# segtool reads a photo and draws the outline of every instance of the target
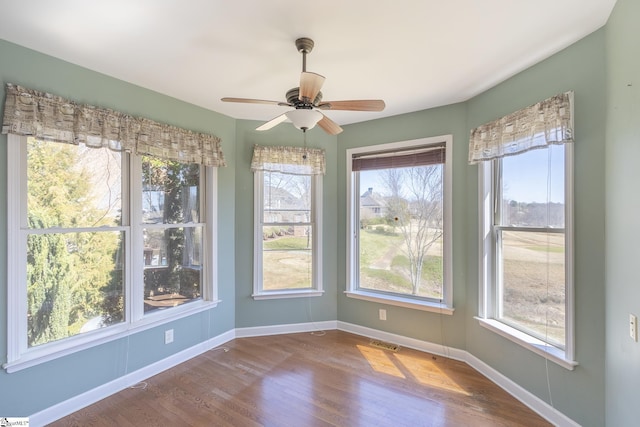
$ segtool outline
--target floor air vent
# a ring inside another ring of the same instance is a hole
[[[378,340],[371,340],[370,343],[371,346],[379,348],[396,352],[399,351],[400,347],[399,345],[385,342]]]

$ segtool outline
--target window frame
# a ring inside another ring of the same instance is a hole
[[[311,191],[310,224],[312,232],[312,282],[309,288],[285,290],[263,290],[263,236],[264,214],[264,177],[265,171],[257,170],[254,173],[254,251],[253,274],[253,288],[252,299],[257,300],[323,296],[324,292],[323,288],[322,259],[322,221],[323,175],[319,174],[309,175],[311,182]]]
[[[31,231],[26,227],[27,189],[27,136],[7,134],[7,241],[11,246],[7,248],[7,361],[2,366],[8,374],[164,324],[218,306],[217,275],[217,168],[201,165],[200,181],[202,198],[200,202],[203,214],[203,252],[202,299],[166,310],[157,310],[144,315],[143,246],[142,229],[149,224],[142,224],[142,190],[141,157],[133,154],[122,153],[122,218],[120,226],[99,228],[99,231],[121,231],[124,235],[124,291],[125,305],[123,322],[29,348],[27,344],[27,322],[26,261],[27,237]],[[86,231],[87,228],[63,228],[62,232]]]
[[[452,244],[453,240],[452,187],[452,152],[453,138],[451,134],[445,135],[352,148],[346,150],[346,179],[347,189],[346,193],[347,219],[346,247],[347,255],[345,295],[351,298],[401,307],[450,315],[454,313],[453,300],[453,273]],[[443,296],[441,301],[408,295],[359,288],[359,201],[360,197],[359,175],[354,175],[352,168],[352,160],[354,156],[385,151],[403,151],[431,145],[444,144],[445,148],[445,157],[443,183]]]
[[[500,291],[498,254],[499,246],[497,230],[505,230],[504,226],[496,224],[495,213],[496,201],[500,194],[499,158],[480,163],[478,168],[479,196],[478,202],[479,210],[479,302],[477,319],[482,326],[515,343],[571,371],[578,364],[575,360],[574,287],[574,181],[573,177],[574,167],[574,148],[572,143],[565,143],[564,148],[564,175],[565,221],[564,233],[565,237],[565,339],[564,350],[545,340],[514,327],[499,319],[501,304],[498,300]],[[533,232],[539,231],[539,227],[525,230]]]

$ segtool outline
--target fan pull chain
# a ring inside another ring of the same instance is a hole
[[[307,140],[306,129],[302,128],[303,134],[303,141],[304,155],[303,153],[302,158],[305,162],[307,159]]]

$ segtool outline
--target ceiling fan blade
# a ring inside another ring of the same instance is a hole
[[[315,73],[309,72],[302,72],[300,80],[299,99],[304,102],[313,103],[313,102],[320,91],[325,80],[325,77]]]
[[[345,100],[341,101],[330,101],[322,102],[317,105],[317,108],[325,110],[339,110],[362,111],[382,111],[385,107],[385,102],[382,100]]]
[[[270,120],[257,128],[255,129],[258,131],[263,131],[268,130],[274,127],[287,119],[287,118],[286,114],[282,114]]]
[[[336,135],[342,132],[343,130],[339,125],[332,120],[326,116],[323,115],[323,118],[316,124],[319,126],[326,132],[332,135]]]
[[[221,101],[226,102],[248,103],[257,104],[265,104],[285,106],[291,106],[291,104],[283,102],[277,101],[265,100],[255,99],[239,98],[229,97],[221,98]]]

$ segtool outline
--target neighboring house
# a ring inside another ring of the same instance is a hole
[[[361,218],[380,218],[385,216],[388,209],[384,201],[384,198],[378,193],[374,193],[372,187],[369,187],[367,191],[360,196],[360,202]]]
[[[304,197],[298,197],[282,187],[266,186],[264,197],[264,216],[263,220],[265,225],[271,222],[272,226],[263,231],[263,239],[272,238],[286,234],[297,236],[306,236],[306,228],[301,227],[281,226],[276,225],[279,223],[296,223],[305,222],[309,220],[310,211]]]
[[[287,190],[281,187],[265,186],[264,202],[265,222],[296,222],[305,221],[308,214],[308,208],[305,208],[305,201],[299,197],[297,197]]]

